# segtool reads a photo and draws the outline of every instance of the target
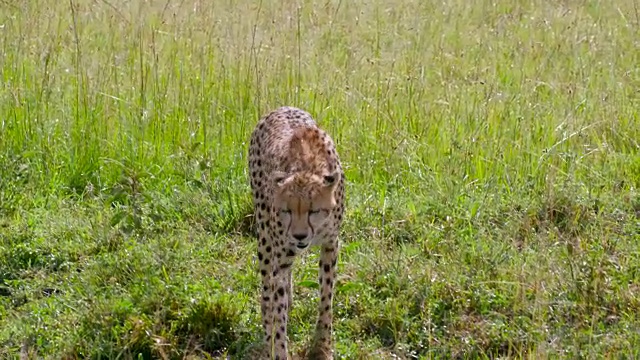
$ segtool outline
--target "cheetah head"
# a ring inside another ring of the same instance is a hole
[[[275,174],[274,210],[277,220],[285,231],[285,238],[299,249],[303,249],[309,246],[317,233],[329,219],[332,210],[336,205],[335,192],[340,174],[337,170],[323,175],[319,175],[309,172],[300,172],[289,174],[279,172]]]

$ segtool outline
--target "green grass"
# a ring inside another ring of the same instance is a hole
[[[640,3],[633,1],[360,1],[90,1],[10,1],[0,3],[0,357],[123,359],[243,358],[261,337],[257,276],[246,163],[248,137],[259,116],[283,104],[306,108],[335,139],[348,177],[347,208],[337,286],[335,335],[337,355],[343,359],[516,358],[640,358],[640,49]],[[312,333],[317,299],[315,289],[317,255],[314,251],[295,265],[296,293],[289,334],[294,352],[302,352]]]

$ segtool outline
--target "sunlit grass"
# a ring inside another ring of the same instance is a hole
[[[100,1],[74,0],[67,2],[7,2],[0,4],[0,355],[54,358],[125,358],[244,357],[261,337],[246,161],[248,136],[259,116],[281,105],[296,105],[310,112],[335,140],[348,177],[347,208],[336,296],[336,353],[341,359],[493,357],[530,358],[581,357],[637,357],[640,346],[640,251],[640,144],[640,56],[638,5],[632,1],[596,2],[490,1],[296,2]],[[295,352],[301,352],[311,333],[316,309],[316,256],[313,252],[295,266],[297,288],[289,335]]]

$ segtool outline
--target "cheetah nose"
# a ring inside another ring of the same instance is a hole
[[[296,240],[300,241],[304,240],[307,236],[308,235],[303,233],[301,234],[293,234],[293,236]]]

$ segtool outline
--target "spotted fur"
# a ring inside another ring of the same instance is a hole
[[[261,118],[251,136],[249,152],[249,170],[257,229],[259,266],[262,279],[261,308],[266,345],[265,358],[283,360],[288,359],[287,330],[288,314],[292,304],[292,276],[291,267],[295,258],[311,246],[320,246],[319,277],[320,291],[319,312],[313,344],[308,354],[309,359],[332,359],[332,310],[333,288],[335,283],[337,258],[339,246],[338,235],[344,212],[344,174],[333,141],[315,122],[307,112],[293,107],[282,107]]]

